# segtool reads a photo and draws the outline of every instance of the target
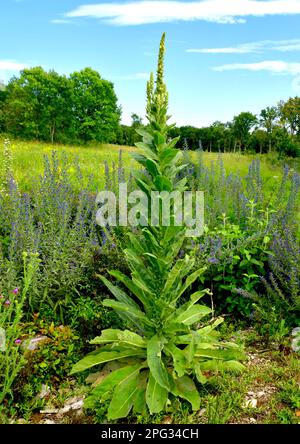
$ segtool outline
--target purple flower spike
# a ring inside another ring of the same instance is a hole
[[[15,342],[15,344],[19,345],[19,343],[20,345],[22,341],[20,339],[16,339]]]
[[[214,257],[210,257],[207,259],[208,263],[213,264],[218,264],[220,263],[219,259],[218,259]]]
[[[19,290],[19,288],[14,288],[16,289],[12,290],[13,295],[14,294],[18,294]]]

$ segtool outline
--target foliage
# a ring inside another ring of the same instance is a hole
[[[240,150],[245,146],[248,140],[250,135],[250,131],[257,122],[257,120],[256,116],[249,112],[243,112],[233,118],[233,124],[232,126],[233,132],[236,138],[240,145]]]
[[[25,363],[24,355],[20,351],[21,319],[22,321],[25,300],[32,289],[32,280],[37,271],[39,264],[39,260],[37,255],[29,255],[23,252],[23,280],[21,289],[17,288],[12,289],[10,285],[11,276],[8,269],[6,275],[1,275],[0,288],[0,325],[1,329],[0,368],[0,418],[4,411],[5,407],[13,397],[12,388],[13,384]]]
[[[207,265],[207,270],[200,278],[201,282],[205,285],[209,286],[213,294],[214,302],[218,313],[228,312],[240,316],[250,316],[252,312],[252,301],[248,298],[243,297],[245,291],[250,293],[260,286],[260,276],[264,274],[264,271],[267,264],[270,252],[269,246],[270,237],[266,235],[261,226],[261,231],[252,234],[245,232],[237,225],[229,223],[224,215],[222,226],[218,226],[206,234],[204,240],[200,243],[196,253],[199,263]]]
[[[111,398],[108,410],[108,418],[112,420],[127,416],[131,410],[140,414],[148,408],[151,414],[164,411],[170,395],[188,400],[195,411],[200,407],[200,398],[194,379],[203,384],[206,380],[203,370],[240,370],[244,367],[237,361],[243,358],[243,353],[235,344],[219,342],[214,329],[222,320],[204,324],[199,322],[212,311],[198,302],[208,290],[197,291],[188,298],[186,294],[189,288],[203,272],[201,268],[191,273],[195,260],[187,254],[182,259],[176,260],[179,251],[184,241],[186,228],[173,225],[166,227],[160,221],[157,227],[150,226],[144,227],[139,235],[129,234],[130,246],[124,251],[131,274],[131,278],[118,271],[110,271],[112,275],[129,290],[130,295],[103,277],[102,280],[117,299],[102,301],[105,306],[113,308],[128,325],[129,329],[124,330],[110,329],[102,331],[101,335],[90,342],[100,347],[73,366],[72,373],[82,371],[98,365],[114,361],[119,363],[118,368],[105,377],[93,390],[87,401],[88,406],[93,405],[95,399],[107,400]],[[152,191],[185,191],[186,179],[177,178],[181,168],[181,153],[174,149],[176,139],[168,140],[167,112],[168,96],[163,78],[164,65],[165,35],[163,35],[160,45],[155,89],[151,75],[147,90],[147,109],[149,124],[148,130],[138,130],[144,139],[136,145],[141,151],[133,156],[144,167],[148,175],[136,171],[134,175],[137,185],[150,197]]]
[[[2,113],[0,117],[0,124],[4,120],[4,129],[13,136],[32,140],[36,139],[53,142],[75,141],[114,141],[114,135],[119,125],[120,113],[112,83],[101,78],[98,72],[94,71],[90,68],[71,74],[68,78],[53,71],[46,72],[40,67],[22,70],[19,78],[13,77],[5,90],[4,101],[0,98]]]
[[[89,67],[79,72],[76,72],[70,75],[70,84],[74,95],[72,103],[72,108],[74,115],[74,130],[79,140],[87,141],[94,140],[102,142],[114,142],[115,137],[114,135],[118,127],[120,116],[120,110],[117,105],[117,98],[114,92],[112,83],[101,78],[100,74]]]
[[[300,279],[299,254],[300,249],[299,240],[288,228],[275,232],[271,247],[272,253],[269,259],[269,271],[266,276],[261,277],[264,288],[264,296],[259,293],[249,295],[255,302],[257,325],[260,332],[269,337],[275,337],[283,333],[287,334],[291,327],[298,327],[300,320],[300,287],[299,283]]]

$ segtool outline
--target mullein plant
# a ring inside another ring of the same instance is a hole
[[[200,396],[196,385],[206,383],[205,372],[226,370],[239,371],[244,367],[239,361],[245,359],[242,351],[235,343],[219,342],[215,329],[223,319],[202,320],[211,314],[211,309],[197,303],[209,290],[199,290],[188,296],[192,285],[203,272],[203,268],[194,270],[194,259],[189,255],[179,258],[186,232],[186,226],[163,226],[161,220],[157,226],[143,227],[138,234],[129,234],[129,246],[124,251],[131,274],[130,278],[115,269],[109,273],[123,286],[115,285],[105,278],[100,277],[115,298],[103,300],[104,306],[114,309],[127,324],[128,329],[103,329],[101,336],[94,338],[90,343],[99,347],[73,366],[72,374],[104,364],[104,373],[108,375],[93,388],[86,400],[86,407],[92,407],[97,402],[109,401],[108,419],[113,420],[127,416],[131,410],[136,414],[145,412],[148,408],[151,414],[162,412],[174,397],[180,397],[190,402],[193,410],[199,410]],[[164,79],[165,34],[160,43],[156,83],[152,74],[147,85],[147,116],[149,124],[146,128],[137,130],[143,141],[136,144],[140,151],[133,156],[145,169],[134,174],[136,184],[150,199],[152,191],[183,192],[186,188],[186,178],[179,178],[182,167],[182,153],[174,147],[178,139],[168,140],[168,96]]]

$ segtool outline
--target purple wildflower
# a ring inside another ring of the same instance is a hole
[[[184,257],[185,253],[186,252],[182,249],[180,249],[179,254],[179,258],[180,258]]]
[[[16,289],[12,290],[13,295],[14,294],[18,294],[19,290],[19,288],[14,288]]]
[[[6,300],[4,304],[8,306],[12,303],[8,300]]]
[[[16,339],[15,342],[16,346],[17,345],[21,344],[22,341],[20,339]]]
[[[209,257],[207,260],[208,263],[213,264],[219,264],[220,262],[220,260],[214,257]]]

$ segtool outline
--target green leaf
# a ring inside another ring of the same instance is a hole
[[[137,386],[137,391],[135,395],[134,404],[133,409],[135,413],[139,413],[141,414],[145,412],[147,407],[146,400],[146,394],[147,382],[149,375],[149,371],[141,371],[139,375]]]
[[[147,351],[147,359],[148,365],[153,376],[155,380],[159,383],[161,387],[163,387],[168,390],[170,390],[169,383],[168,374],[166,369],[162,360],[162,351],[164,344],[162,340],[155,334],[148,342]]]
[[[202,370],[211,371],[219,371],[221,372],[226,371],[230,371],[238,373],[242,372],[245,368],[244,365],[239,362],[233,360],[231,361],[210,360],[205,362],[201,363],[201,368]]]
[[[180,322],[186,325],[191,325],[197,322],[203,317],[211,313],[211,309],[208,307],[202,305],[196,304],[198,305],[194,305],[189,308],[184,312],[178,315],[175,319],[176,322]]]
[[[200,396],[193,381],[190,377],[186,376],[182,376],[182,377],[175,380],[175,387],[172,392],[173,392],[173,394],[189,401],[191,403],[193,411],[199,410],[200,406]]]
[[[197,346],[197,336],[196,332],[192,331],[191,334],[191,340],[187,347],[185,348],[184,352],[187,358],[188,363],[191,364],[194,359],[195,354]]]
[[[167,177],[163,176],[157,176],[154,181],[154,185],[157,187],[158,191],[172,191],[173,185],[172,187],[172,183]]]
[[[123,330],[125,331],[120,331],[118,334],[118,338],[123,346],[123,343],[130,346],[141,348],[146,348],[146,344],[145,339],[144,339],[139,335],[135,333],[128,330]]]
[[[128,349],[122,351],[118,350],[114,351],[103,351],[99,350],[99,353],[90,354],[85,357],[75,364],[72,368],[70,374],[73,374],[77,372],[83,371],[94,366],[102,364],[110,361],[122,359],[127,357],[138,356],[143,357],[142,351],[135,349]]]
[[[107,287],[115,297],[118,301],[131,307],[136,309],[140,309],[139,308],[138,304],[134,301],[122,290],[118,287],[114,285],[103,276],[98,275],[102,281]]]
[[[148,320],[143,312],[139,309],[134,308],[127,305],[118,301],[107,299],[106,299],[102,301],[102,304],[107,307],[113,308],[114,310],[123,312],[127,314],[132,318],[136,318],[142,320],[145,324],[152,325],[152,323]]]
[[[199,269],[194,272],[186,279],[185,283],[181,289],[178,295],[178,298],[185,292],[187,288],[189,288],[196,279],[202,274],[206,271],[207,267],[204,267]]]
[[[177,314],[178,315],[184,312],[197,303],[204,295],[209,294],[210,294],[210,291],[207,289],[204,290],[195,292],[191,295],[190,300],[178,308],[176,312]]]
[[[145,340],[139,335],[135,333],[128,330],[124,330],[124,331],[116,329],[106,329],[108,330],[103,330],[101,336],[96,337],[89,342],[92,344],[96,344],[115,343],[119,343],[120,345],[131,346],[141,348],[145,348],[146,344]]]
[[[146,399],[147,405],[151,414],[158,413],[164,410],[168,397],[168,390],[160,386],[154,378],[150,371],[146,392]]]
[[[170,354],[172,357],[173,361],[174,369],[177,374],[178,378],[184,375],[185,374],[186,360],[185,356],[182,350],[181,350],[177,347],[171,342],[169,342],[165,347],[166,352]]]
[[[176,236],[183,231],[183,228],[179,226],[168,226],[166,229],[164,237],[164,246],[172,240],[173,241],[175,237]],[[182,244],[184,240],[182,237]]]
[[[140,148],[142,153],[148,158],[155,160],[159,159],[158,158],[156,154],[154,148],[153,150],[153,145],[148,144],[141,142],[137,142],[135,145],[139,148]],[[133,152],[132,154],[134,154]]]
[[[109,406],[107,415],[108,419],[113,420],[118,419],[123,417],[127,417],[133,405],[135,395],[138,389],[137,384],[138,380],[138,376],[140,369],[140,367],[131,372],[125,379],[118,383],[114,390],[113,396]]]
[[[186,266],[187,265],[185,260],[183,258],[182,260],[178,260],[168,274],[165,285],[162,292],[164,295],[168,295],[174,284],[180,278],[182,273]],[[178,286],[178,281],[177,284]]]
[[[152,176],[154,178],[160,174],[158,170],[158,168],[156,162],[150,159],[147,159],[146,162],[146,167],[149,172]]]
[[[134,364],[136,365],[124,366],[114,371],[109,374],[91,391],[90,396],[94,397],[94,398],[102,401],[106,394],[110,394],[113,390],[115,386],[125,380],[131,375],[137,371],[143,368],[143,365],[139,364]]]
[[[115,329],[105,329],[107,330],[102,330],[101,335],[96,337],[90,341],[90,344],[98,344],[96,345],[108,343],[118,342],[118,333],[122,331],[121,330]]]
[[[245,356],[243,352],[238,348],[221,348],[213,350],[197,348],[196,352],[195,353],[195,357],[200,358],[209,358],[219,360],[241,360],[245,358]],[[219,344],[222,345],[224,344]]]
[[[161,161],[162,168],[171,164],[172,161],[174,164],[182,157],[182,153],[176,149],[168,148],[161,153],[159,157],[160,163]]]
[[[149,307],[149,302],[147,298],[143,293],[140,288],[138,288],[132,280],[122,273],[116,270],[112,270],[108,272],[125,285],[140,301],[144,306],[145,308]],[[152,295],[151,291],[147,288],[145,287],[144,291],[147,293],[148,297]]]
[[[203,374],[201,370],[200,364],[201,363],[198,362],[194,363],[194,369],[196,377],[199,383],[204,384],[207,382],[207,379]]]
[[[147,158],[143,155],[138,153],[131,153],[131,157],[137,162],[141,164],[141,165],[145,167],[146,166],[146,162]]]

